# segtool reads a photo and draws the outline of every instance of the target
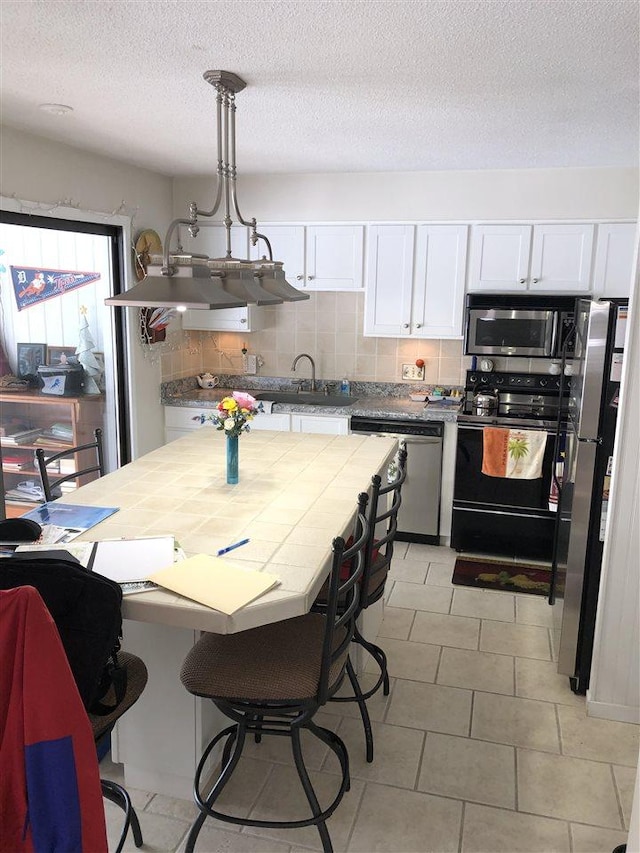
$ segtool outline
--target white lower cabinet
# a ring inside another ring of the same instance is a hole
[[[347,435],[349,428],[349,416],[344,416],[282,413],[278,412],[268,414],[264,413],[257,416],[251,422],[251,431],[269,430],[290,432],[304,432],[320,434]],[[213,410],[187,407],[164,406],[165,420],[165,444],[186,435],[190,432],[203,426],[198,419],[198,415]],[[211,429],[215,428],[211,423],[203,425]]]
[[[368,227],[368,270],[365,299],[364,336],[383,337],[442,338],[460,337],[462,332],[468,225],[385,225]]]
[[[269,430],[290,432],[291,428],[290,423],[291,415],[288,413],[262,413],[254,418],[250,423],[251,431],[260,430]]]
[[[320,415],[312,415],[291,413],[291,432],[299,432],[338,435],[347,435],[349,431],[349,426],[350,418],[346,416]]]

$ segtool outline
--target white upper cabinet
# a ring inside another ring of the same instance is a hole
[[[343,291],[362,290],[363,283],[364,225],[279,225],[261,225],[258,230],[270,240],[274,259],[284,262],[284,271],[288,281],[298,289]],[[259,243],[251,252],[253,259],[264,255],[264,246]]]
[[[306,227],[306,244],[307,278],[305,286],[312,290],[359,290],[363,288],[363,269],[364,227],[360,225],[322,225]]]
[[[468,286],[469,291],[480,290],[518,292],[588,292],[590,288],[594,226],[590,224],[543,224],[532,225],[481,225],[473,227]]]
[[[550,292],[557,291],[572,291],[587,292],[590,288],[594,226],[590,224],[543,224],[534,226],[529,282],[529,290]]]
[[[186,310],[182,316],[182,329],[189,330],[237,331],[244,332],[255,331],[261,327],[261,309],[253,305],[242,308],[206,310]],[[222,226],[209,226],[203,225],[197,237],[192,239],[188,234],[183,236],[183,244],[186,250],[207,255],[211,258],[222,258],[226,256],[226,229]],[[233,256],[239,258],[247,258],[249,245],[248,229],[242,226],[233,226],[231,230],[231,248]]]
[[[615,224],[597,225],[597,237],[593,281],[593,296],[613,298],[626,298],[630,296],[634,267],[636,245],[637,223]]]
[[[462,329],[468,227],[464,225],[387,225],[368,227],[368,264],[364,327],[364,336],[430,338],[461,337]]]
[[[282,262],[286,277],[290,284],[297,288],[301,288],[305,280],[305,229],[303,225],[260,225],[257,230],[266,236],[270,242],[274,260]],[[251,247],[251,258],[256,259],[268,254],[263,241],[258,241],[257,247]]]
[[[468,237],[468,225],[422,225],[417,228],[416,259],[414,278],[411,328],[412,336],[438,338],[460,337],[462,332]]]
[[[472,228],[472,237],[468,290],[512,291],[527,290],[532,225],[479,225]]]
[[[367,269],[367,283],[365,295],[364,335],[398,337],[411,335],[411,305],[413,281],[415,230],[414,225],[372,225],[368,229]]]

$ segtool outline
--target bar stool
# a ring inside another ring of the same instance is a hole
[[[317,826],[325,853],[333,850],[326,823],[350,785],[348,755],[345,745],[336,734],[312,721],[315,714],[338,689],[344,677],[357,607],[360,581],[364,567],[364,552],[368,537],[368,525],[365,515],[368,496],[363,492],[359,497],[352,545],[347,549],[344,538],[336,537],[332,543],[332,566],[328,584],[327,606],[324,613],[311,612],[301,616],[229,635],[204,634],[185,658],[180,675],[183,685],[193,695],[211,699],[218,709],[235,722],[214,737],[199,760],[194,782],[194,798],[200,812],[188,835],[185,852],[192,853],[199,833],[208,816],[230,823],[249,826],[299,828],[313,825]],[[295,766],[312,813],[310,818],[289,821],[259,820],[236,817],[219,812],[213,806],[231,777],[240,759],[247,734],[253,734],[258,742],[263,735],[290,736]],[[305,728],[328,746],[338,758],[342,773],[341,784],[333,802],[323,810],[320,806],[304,763],[301,747],[301,732]],[[201,792],[201,777],[212,749],[225,739],[220,773],[206,799]],[[347,576],[341,579],[341,567],[348,564]]]
[[[380,475],[372,476],[368,516],[369,536],[365,551],[365,563],[356,615],[357,620],[363,611],[383,597],[387,578],[391,565],[397,528],[397,517],[401,502],[401,490],[407,475],[407,452],[405,447],[401,447],[396,458],[396,471],[394,479],[383,487]],[[347,663],[347,672],[354,696],[332,696],[330,702],[357,702],[365,731],[366,759],[370,764],[373,760],[373,739],[371,723],[366,703],[382,686],[384,695],[389,695],[389,679],[386,654],[379,646],[363,638],[356,620],[353,641],[366,650],[376,662],[380,670],[380,675],[373,687],[363,693],[351,660]],[[314,609],[323,610],[326,606],[326,592],[324,587],[314,604]],[[377,536],[382,528],[383,534]]]

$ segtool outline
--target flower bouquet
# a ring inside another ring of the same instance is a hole
[[[238,438],[242,432],[250,432],[250,422],[263,408],[251,395],[241,392],[233,392],[232,396],[223,398],[218,404],[215,410],[195,416],[192,420],[196,420],[203,424],[209,422],[215,425],[217,430],[224,431],[227,438],[227,484],[237,484],[239,479],[238,468]]]
[[[215,425],[217,430],[223,430],[228,437],[238,437],[241,433],[250,431],[250,422],[261,410],[261,406],[251,395],[241,392],[233,392],[232,396],[224,397],[217,405],[215,410],[195,416],[193,419],[203,424],[210,422]]]

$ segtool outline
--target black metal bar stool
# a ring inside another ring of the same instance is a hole
[[[184,660],[180,675],[183,685],[191,694],[210,699],[233,723],[214,737],[205,750],[198,764],[194,784],[194,798],[200,812],[189,833],[185,850],[192,853],[199,833],[208,816],[230,823],[260,827],[281,827],[296,828],[316,825],[325,851],[333,850],[326,823],[350,785],[348,755],[345,745],[336,734],[314,723],[313,716],[338,689],[344,678],[353,631],[368,538],[368,525],[365,514],[368,497],[364,492],[359,498],[352,544],[348,549],[342,536],[332,542],[332,566],[328,584],[327,606],[323,613],[311,612],[301,616],[230,635],[204,634]],[[290,737],[294,762],[311,811],[310,817],[297,820],[281,821],[240,818],[219,812],[213,806],[231,777],[240,759],[247,734],[259,741],[264,734]],[[328,746],[338,758],[342,772],[341,784],[333,801],[326,809],[321,809],[304,763],[301,747],[301,732],[307,729]],[[220,774],[205,800],[202,792],[202,773],[212,750],[225,739]],[[342,565],[348,565],[348,571],[341,577]]]
[[[381,599],[384,594],[386,581],[391,565],[397,526],[397,517],[401,502],[401,490],[407,475],[407,451],[403,446],[397,454],[395,478],[383,487],[380,475],[372,476],[371,493],[368,514],[369,534],[365,552],[365,562],[356,614],[356,620],[364,610]],[[380,675],[373,687],[363,693],[351,660],[347,664],[347,672],[354,696],[332,696],[330,702],[357,702],[364,727],[366,748],[366,759],[370,764],[373,760],[373,737],[371,723],[366,701],[382,687],[384,695],[389,695],[389,679],[386,654],[379,646],[363,637],[356,622],[354,629],[353,642],[358,644],[370,654],[380,668]],[[324,587],[313,606],[322,611],[326,605],[326,592]],[[377,535],[381,528],[385,531],[382,535]]]

